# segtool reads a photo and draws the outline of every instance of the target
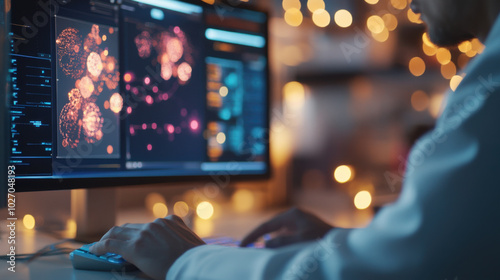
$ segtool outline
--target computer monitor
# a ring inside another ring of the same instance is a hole
[[[10,164],[16,166],[16,191],[35,191],[134,185],[185,180],[208,180],[211,176],[230,175],[236,179],[263,179],[269,177],[269,87],[267,14],[239,6],[212,6],[199,1],[148,0],[66,1],[41,0],[37,2],[12,0],[12,47],[10,55],[12,79],[10,141]]]

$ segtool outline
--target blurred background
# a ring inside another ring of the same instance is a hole
[[[118,223],[133,222],[138,208],[152,217],[163,217],[168,214],[176,214],[187,219],[202,237],[218,234],[217,227],[223,227],[225,234],[231,235],[231,228],[238,228],[234,235],[241,237],[241,227],[247,226],[248,219],[224,219],[220,217],[259,217],[255,224],[275,213],[294,205],[308,209],[338,227],[361,227],[369,223],[378,208],[397,199],[404,175],[406,157],[413,143],[423,134],[432,129],[448,94],[453,92],[465,74],[463,70],[469,61],[482,52],[483,46],[476,40],[465,42],[456,48],[449,49],[435,47],[429,40],[419,16],[409,10],[409,0],[231,0],[224,3],[212,0],[202,0],[217,7],[222,18],[224,11],[242,5],[250,5],[270,12],[271,101],[271,159],[273,171],[271,180],[256,182],[233,182],[229,173],[214,177],[212,181],[195,184],[164,184],[170,186],[145,186],[118,189],[118,206],[122,210]],[[29,205],[18,205],[26,214],[53,201],[70,209],[69,192],[25,193],[38,199],[19,199],[20,203],[30,201]],[[63,215],[68,221],[68,229],[75,226],[69,215],[70,211],[56,211],[53,216],[25,215],[25,227],[32,228]]]

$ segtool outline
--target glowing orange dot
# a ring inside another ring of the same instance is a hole
[[[111,96],[110,101],[110,105],[111,111],[118,114],[119,113],[120,113],[123,107],[123,99],[119,93],[115,93]]]
[[[110,27],[109,29],[109,33],[112,34],[114,33],[114,28]]]
[[[104,107],[105,109],[109,109],[110,107],[109,101],[106,100],[104,103]]]
[[[412,74],[417,77],[421,76],[425,73],[426,67],[424,60],[419,57],[415,57],[411,59],[409,65],[409,69]]]
[[[108,145],[110,146],[107,146],[107,152],[108,154],[112,154],[114,149],[113,150],[113,146],[112,145]]]
[[[128,73],[124,75],[124,80],[126,83],[130,83],[132,80],[132,75],[129,73]]]

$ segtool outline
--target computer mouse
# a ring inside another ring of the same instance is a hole
[[[105,255],[98,256],[89,252],[89,249],[94,243],[84,245],[80,248],[70,253],[70,259],[74,268],[81,270],[108,271],[132,271],[139,270],[134,265],[128,262],[119,255],[111,253],[103,254]]]

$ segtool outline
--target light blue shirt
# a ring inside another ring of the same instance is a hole
[[[382,209],[367,228],[359,229],[333,229],[321,240],[278,249],[245,249],[214,246],[201,246],[188,251],[179,258],[168,272],[167,279],[241,280],[246,279],[327,279],[350,280],[381,279],[407,280],[411,279],[426,280],[500,279],[500,20],[497,20],[487,40],[484,53],[471,63],[466,70],[467,75],[455,92],[450,93],[447,105],[434,130],[418,141],[409,156],[403,190],[397,202]]]

